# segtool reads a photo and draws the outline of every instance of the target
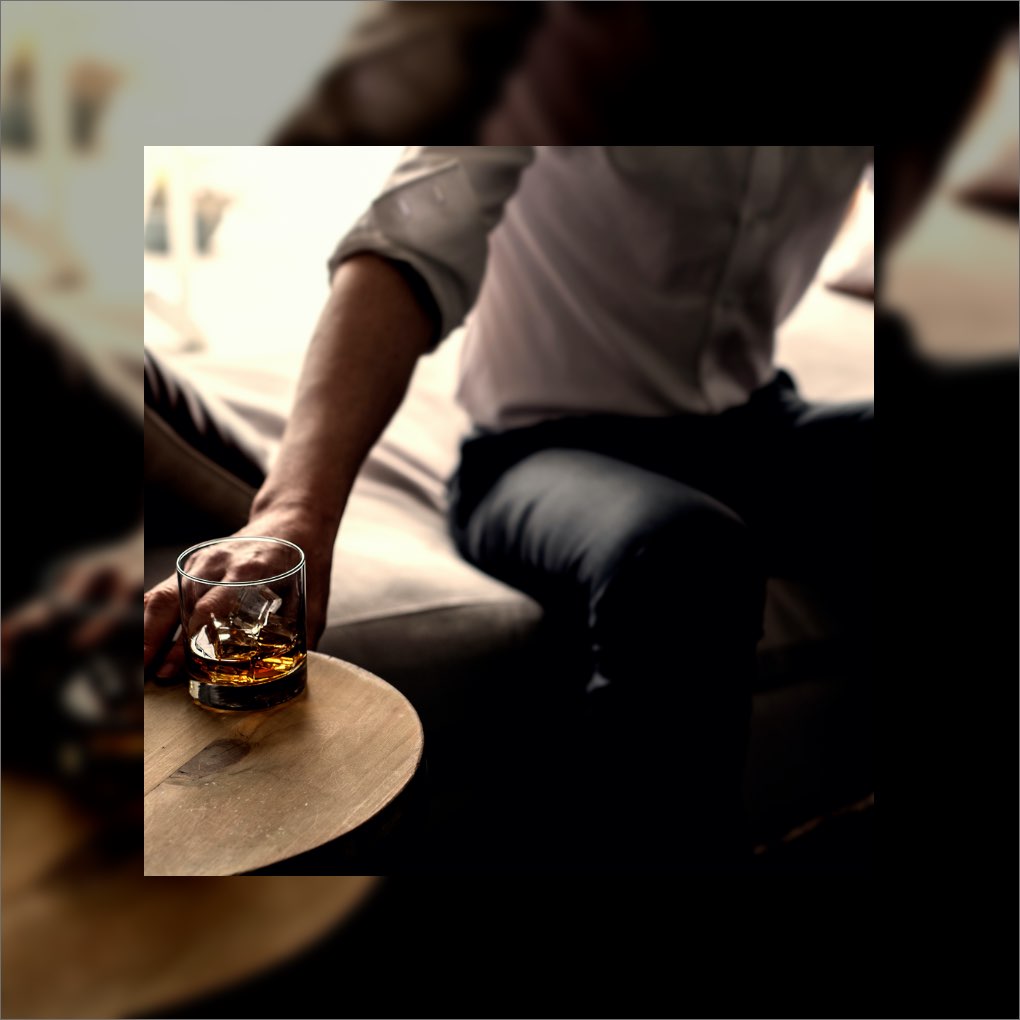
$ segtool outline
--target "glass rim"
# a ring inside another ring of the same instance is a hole
[[[228,537],[211,539],[196,544],[186,549],[177,557],[176,566],[178,577],[184,577],[192,581],[206,585],[242,587],[273,582],[286,579],[294,575],[305,566],[305,553],[298,545],[285,539],[268,536],[230,536]],[[196,551],[215,545],[243,541],[251,541],[270,542],[290,547],[298,553],[299,558],[297,564],[285,571],[268,577],[242,581],[211,580],[189,573],[182,565],[182,561]]]

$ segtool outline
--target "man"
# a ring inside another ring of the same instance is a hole
[[[283,536],[305,548],[309,567],[309,639],[313,645],[323,630],[333,545],[348,494],[365,455],[399,405],[415,363],[473,311],[467,330],[458,397],[476,423],[451,489],[451,529],[461,554],[480,568],[536,597],[558,620],[584,637],[590,721],[593,816],[612,817],[624,840],[660,856],[657,862],[717,863],[739,840],[738,788],[766,575],[836,580],[864,612],[870,525],[871,405],[826,408],[808,405],[772,360],[774,328],[799,300],[834,235],[871,154],[870,147],[501,147],[409,148],[375,202],[330,258],[332,289],[312,340],[280,455],[259,489],[243,533]],[[175,583],[170,578],[145,595],[145,662],[164,677],[181,667],[180,645],[159,659],[177,616]]]

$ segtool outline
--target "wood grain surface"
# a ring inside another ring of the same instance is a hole
[[[423,730],[412,705],[393,687],[357,666],[312,652],[309,656],[307,691],[289,703],[262,712],[224,713],[206,711],[193,703],[185,687],[145,688],[144,820],[144,873],[148,876],[235,876],[284,860],[327,843],[359,827],[392,801],[414,775],[423,751]]]

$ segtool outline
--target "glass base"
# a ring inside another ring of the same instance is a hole
[[[189,681],[189,693],[195,702],[205,708],[223,711],[250,711],[270,708],[290,700],[304,691],[307,677],[307,659],[286,676],[258,684],[218,684],[204,683],[193,679]]]

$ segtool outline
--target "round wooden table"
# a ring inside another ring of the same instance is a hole
[[[148,876],[226,876],[243,874],[278,863],[331,842],[363,825],[394,800],[415,774],[423,752],[423,728],[410,702],[392,686],[357,666],[316,653],[309,654],[307,691],[288,703],[260,712],[228,713],[206,711],[192,702],[184,685],[166,688],[145,686],[144,817],[144,874]]]

